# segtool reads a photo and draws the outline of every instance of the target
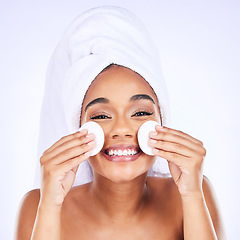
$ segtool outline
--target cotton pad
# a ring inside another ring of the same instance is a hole
[[[93,156],[100,152],[103,146],[104,142],[104,134],[103,130],[99,124],[95,122],[91,121],[86,123],[78,130],[80,131],[84,129],[86,129],[88,131],[88,135],[90,133],[94,134],[94,141],[96,145],[91,151],[91,155],[89,156]]]
[[[154,121],[146,121],[148,122],[144,122],[140,127],[138,131],[138,142],[141,149],[145,154],[150,155],[154,155],[152,151],[152,147],[148,144],[149,138],[150,140],[149,133],[152,131],[156,131],[155,128],[156,125],[161,125],[158,122]]]

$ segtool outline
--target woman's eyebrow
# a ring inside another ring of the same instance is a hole
[[[85,108],[85,113],[87,109],[91,106],[98,103],[109,103],[109,100],[107,98],[99,97],[101,98],[97,98],[88,103],[86,107]]]
[[[144,99],[149,100],[153,102],[155,105],[155,100],[154,102],[153,98],[146,94],[135,94],[137,95],[133,95],[130,99],[130,101],[134,101]]]

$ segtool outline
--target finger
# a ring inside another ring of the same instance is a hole
[[[187,138],[184,136],[171,133],[167,131],[160,131],[156,133],[158,134],[154,134],[157,132],[151,132],[150,135],[151,139],[164,141],[166,142],[170,142],[180,144],[194,150],[195,151],[200,153],[203,154],[205,153],[205,148],[201,145],[195,142],[194,142],[188,138]]]
[[[167,152],[176,153],[182,156],[188,157],[192,157],[197,155],[197,152],[193,150],[190,148],[178,143],[175,143],[163,141],[159,141],[152,139],[149,140],[149,145],[160,150],[166,151]]]
[[[53,165],[57,165],[69,160],[85,153],[93,149],[95,145],[95,143],[96,142],[93,141],[89,142],[80,146],[78,146],[71,148],[64,150],[66,151],[61,151],[60,153],[50,159],[48,155],[43,155],[40,160],[41,165],[48,164]]]
[[[154,148],[153,149],[153,153],[158,156],[163,158],[170,162],[172,162],[177,166],[178,166],[180,170],[184,173],[188,174],[193,171],[201,169],[202,164],[204,159],[203,157],[194,158],[190,158],[177,154],[178,153],[169,152],[162,150]]]
[[[162,127],[157,125],[156,128],[157,132],[167,133],[179,136],[186,139],[190,140],[190,141],[202,146],[203,146],[203,143],[199,140],[191,136],[190,135],[178,130],[173,129],[165,127]]]
[[[75,138],[79,138],[87,134],[87,130],[85,129],[81,130],[83,131],[77,131],[77,132],[63,137],[52,145],[52,146],[45,151],[44,154],[49,152],[56,148],[57,147],[65,142],[69,141]]]
[[[77,170],[78,166],[83,162],[88,159],[91,154],[90,151],[88,151],[83,154],[69,160],[64,162],[64,163],[60,165],[59,164],[57,169],[56,171],[56,175],[60,175],[64,172],[65,173],[69,172],[69,171]],[[77,173],[75,171],[73,172]]]
[[[62,152],[67,151],[65,150],[70,149],[76,147],[83,146],[81,145],[86,144],[94,140],[94,135],[92,134],[88,134],[83,136],[71,139],[68,141],[64,142],[56,147],[51,151],[50,151],[46,154],[45,154],[48,159],[52,158],[56,156]]]
[[[187,164],[191,161],[190,158],[188,158],[184,156],[177,154],[178,153],[166,152],[166,151],[154,148],[153,149],[153,153],[158,156],[167,160],[168,161],[172,162],[176,165],[182,170],[180,171],[184,170],[182,168],[183,166],[187,166]]]
[[[95,146],[96,145],[94,141],[92,141],[88,143],[81,146],[74,147],[66,150],[63,152],[62,152],[53,158],[52,157],[51,163],[54,164],[62,164],[62,163],[67,161],[71,159],[79,156],[82,155],[87,152],[92,150]]]

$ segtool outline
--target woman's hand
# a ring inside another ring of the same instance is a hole
[[[203,146],[202,142],[182,132],[172,129],[160,126],[156,126],[156,132],[150,132],[150,138],[149,143],[153,148],[153,152],[154,154],[167,160],[169,165],[170,172],[177,186],[182,197],[189,196],[196,193],[202,192],[202,182],[203,178],[202,169],[202,165],[206,152],[205,148]]]
[[[65,197],[71,188],[74,182],[76,174],[79,164],[86,160],[90,155],[90,151],[95,145],[94,138],[93,134],[87,134],[87,130],[82,130],[81,132],[77,132],[73,134],[63,137],[48,149],[43,154],[40,160],[42,171],[41,201],[41,204],[52,207],[53,206],[61,206],[63,202]]]

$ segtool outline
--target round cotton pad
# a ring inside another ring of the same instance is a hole
[[[144,122],[140,127],[138,131],[138,142],[141,149],[145,154],[150,155],[154,155],[152,151],[152,147],[148,144],[149,138],[150,140],[149,133],[152,131],[156,131],[155,128],[156,125],[161,125],[158,122],[154,121],[146,121],[148,122]]]
[[[91,121],[86,123],[78,130],[80,131],[84,129],[86,129],[88,131],[88,135],[90,133],[94,134],[94,140],[96,145],[91,151],[91,156],[93,156],[100,152],[103,146],[104,142],[104,134],[103,130],[99,124],[95,122]]]

